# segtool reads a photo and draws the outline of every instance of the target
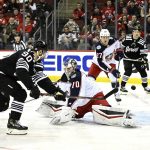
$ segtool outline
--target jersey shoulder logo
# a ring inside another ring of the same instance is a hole
[[[99,50],[101,49],[101,46],[99,45],[95,48]]]

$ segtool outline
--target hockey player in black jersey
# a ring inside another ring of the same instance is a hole
[[[112,37],[111,39],[110,34],[108,30],[106,29],[102,29],[100,33],[100,41],[97,43],[95,55],[93,58],[93,61],[88,73],[88,76],[93,78],[96,79],[101,71],[104,71],[107,75],[111,81],[112,88],[118,88],[119,86],[118,78],[120,77],[120,73],[119,72],[116,68],[116,59],[115,61],[116,55],[116,50],[120,48],[120,42],[117,40],[116,42]],[[120,95],[118,91],[115,95],[115,97],[116,101],[121,101]]]
[[[26,134],[28,129],[28,127],[24,126],[19,123],[20,118],[22,114],[24,106],[24,103],[27,97],[27,95],[26,91],[18,81],[22,81],[20,82],[24,84],[25,88],[30,91],[30,96],[36,99],[39,98],[40,94],[40,90],[39,90],[38,86],[50,94],[54,95],[55,99],[59,100],[60,99],[65,99],[65,93],[58,88],[54,86],[50,79],[43,73],[43,65],[41,60],[46,56],[47,51],[47,47],[44,41],[37,41],[34,45],[34,49],[29,51],[27,50],[23,51],[19,51],[11,55],[10,56],[0,60],[0,111],[4,111],[8,109],[10,97],[11,96],[14,98],[11,104],[11,111],[9,117],[7,126],[8,130],[7,134]]]
[[[145,71],[149,69],[148,66],[148,61],[147,57],[148,51],[147,46],[143,38],[141,36],[140,38],[141,31],[140,27],[136,26],[134,30],[133,31],[131,36],[127,36],[122,42],[121,45],[123,49],[124,59],[123,57],[124,69],[125,71],[122,78],[121,85],[121,89],[119,89],[123,92],[128,92],[125,86],[132,73],[132,67],[134,66],[139,73],[140,73],[142,82],[142,85],[144,89],[147,93],[150,93],[150,89],[148,86],[147,72]]]

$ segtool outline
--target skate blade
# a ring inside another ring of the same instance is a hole
[[[8,129],[6,133],[8,135],[26,135],[27,134],[27,130],[22,130],[12,129]]]
[[[120,92],[120,95],[128,95],[128,92]]]

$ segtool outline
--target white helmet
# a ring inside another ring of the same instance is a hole
[[[110,36],[110,31],[109,33],[108,29],[102,29],[100,32],[100,37],[103,36]]]

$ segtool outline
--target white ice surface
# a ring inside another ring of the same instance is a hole
[[[84,118],[78,121],[72,121],[66,124],[62,125],[50,125],[49,123],[51,119],[49,118],[45,118],[39,114],[35,111],[38,107],[42,101],[44,97],[37,100],[32,101],[25,104],[24,111],[21,119],[21,123],[28,126],[29,130],[27,135],[14,136],[12,135],[6,135],[6,130],[8,115],[10,110],[5,111],[7,112],[0,113],[0,150],[63,150],[124,150],[150,150],[150,93],[149,95],[145,93],[140,85],[136,85],[136,90],[131,90],[131,86],[129,83],[126,88],[130,91],[128,95],[121,95],[122,101],[119,106],[115,101],[114,96],[109,97],[108,100],[114,107],[120,107],[129,108],[133,114],[133,117],[136,121],[139,126],[140,127],[132,129],[120,127],[107,126],[96,124],[92,122],[92,113],[87,114]],[[100,83],[100,86],[104,88],[104,94],[111,90],[110,84],[106,83],[104,84]],[[32,98],[28,98],[29,101]]]

